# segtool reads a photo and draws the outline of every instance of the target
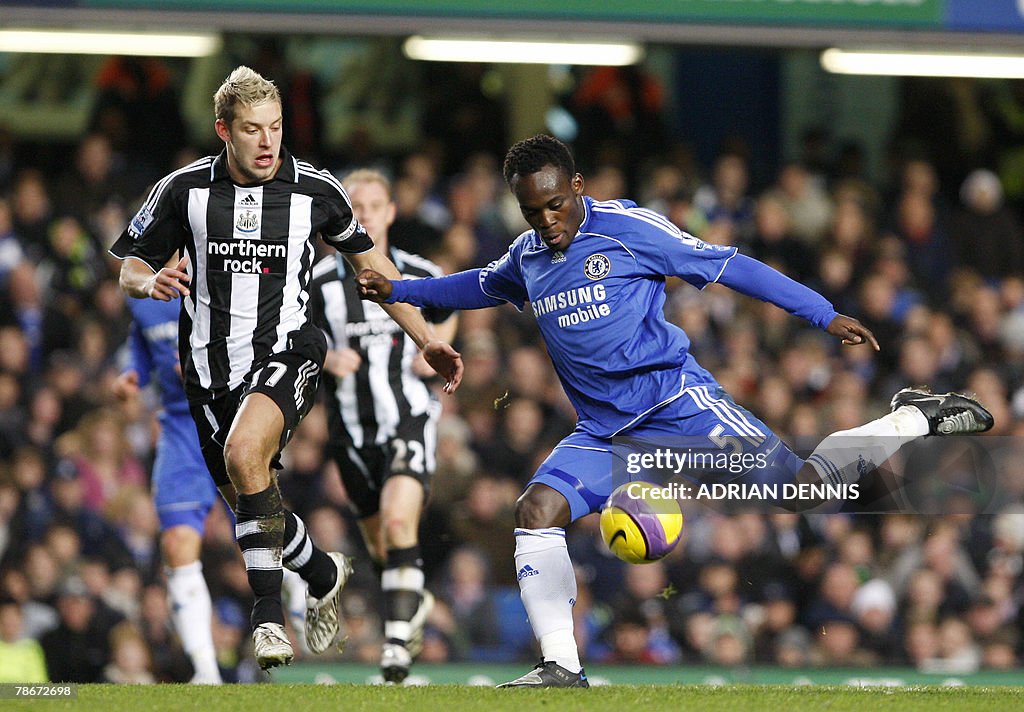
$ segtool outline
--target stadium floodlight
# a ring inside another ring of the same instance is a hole
[[[623,66],[635,64],[643,58],[644,52],[642,47],[634,43],[622,42],[564,42],[563,41],[411,36],[403,43],[403,50],[406,56],[416,60],[462,62],[571,65]]]
[[[822,67],[829,72],[843,74],[899,76],[960,77],[987,78],[1024,78],[1024,55],[957,52],[846,50],[831,48],[822,52],[820,60]]]
[[[112,32],[60,30],[3,29],[0,33],[0,52],[21,53],[92,54],[174,57],[204,57],[216,53],[222,47],[219,35],[208,33],[162,33],[138,31]]]

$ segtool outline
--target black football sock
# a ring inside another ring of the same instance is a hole
[[[296,572],[307,582],[309,595],[317,599],[322,598],[330,592],[337,580],[337,567],[333,559],[315,545],[309,536],[303,521],[295,514],[285,509],[283,564],[288,569]]]
[[[276,482],[265,490],[252,494],[237,494],[235,537],[244,559],[249,583],[255,597],[251,620],[253,627],[270,622],[284,625],[284,619],[281,600],[282,571],[281,562],[284,535],[284,512],[279,491]]]

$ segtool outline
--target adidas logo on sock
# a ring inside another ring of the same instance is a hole
[[[517,577],[517,581],[521,581],[526,577],[538,575],[540,572],[527,564],[522,567],[518,572]]]

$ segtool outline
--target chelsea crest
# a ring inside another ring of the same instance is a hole
[[[585,260],[584,267],[584,272],[587,277],[592,280],[598,280],[603,278],[609,274],[611,266],[610,260],[603,254],[598,253],[590,256]]]

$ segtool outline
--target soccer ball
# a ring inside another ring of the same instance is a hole
[[[603,506],[600,516],[600,527],[603,539],[609,548],[617,557],[631,564],[649,563],[661,559],[673,550],[682,533],[683,516],[677,501],[673,499],[663,499],[651,495],[654,490],[663,490],[658,485],[643,481],[633,481],[616,488]]]

